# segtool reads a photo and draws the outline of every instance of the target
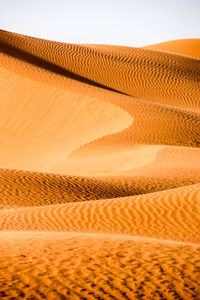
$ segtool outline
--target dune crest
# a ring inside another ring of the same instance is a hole
[[[113,50],[114,51],[93,48],[76,44],[67,44],[39,39],[3,31],[1,31],[0,42],[6,49],[11,46],[13,51],[22,51],[34,57],[37,57],[49,63],[57,66],[74,74],[128,95],[147,99],[157,103],[161,103],[174,106],[175,105],[186,109],[199,110],[198,93],[199,95],[200,61],[197,59],[184,57],[170,53],[154,52],[148,49],[140,48],[128,48],[126,52]],[[99,59],[103,62],[100,64],[96,63]],[[95,64],[95,68],[90,67]],[[54,55],[55,51],[57,55]]]
[[[200,39],[181,39],[179,40],[174,40],[161,43],[159,43],[143,47],[146,49],[149,49],[163,51],[168,52],[175,53],[200,59]]]

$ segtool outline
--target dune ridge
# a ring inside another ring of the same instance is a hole
[[[140,48],[104,45],[68,44],[34,38],[1,30],[0,37],[0,199],[0,298],[5,299],[114,299],[199,299],[200,291],[198,281],[200,274],[199,256],[200,252],[200,148],[200,39],[170,41]]]
[[[146,49],[150,49],[155,50],[168,52],[175,53],[200,59],[200,40],[198,39],[179,39],[181,40],[176,40],[159,43],[143,47]]]
[[[38,57],[82,77],[89,79],[129,95],[173,106],[176,99],[176,105],[181,106],[187,109],[193,109],[189,100],[191,97],[194,102],[196,110],[198,108],[199,80],[200,74],[199,70],[200,60],[170,53],[156,52],[156,54],[149,49],[135,48],[129,48],[127,55],[121,52],[98,49],[80,45],[47,41],[17,34],[1,31],[0,43],[8,45],[25,52]],[[103,61],[100,65],[96,63],[98,59]],[[172,71],[173,77],[168,76]],[[95,65],[95,68],[90,68],[91,65]],[[57,55],[52,54],[56,51]],[[84,68],[80,67],[84,64]],[[159,93],[156,92],[159,88]],[[110,67],[112,63],[112,70]]]
[[[28,208],[23,208],[3,210],[0,213],[0,230],[4,231],[7,230],[11,231],[15,230],[20,231],[59,231],[97,233],[107,233],[124,234],[145,237],[153,237],[163,239],[199,243],[200,239],[199,228],[200,224],[198,208],[200,197],[200,185],[193,185],[185,187],[140,196],[111,199],[78,203],[61,204]]]

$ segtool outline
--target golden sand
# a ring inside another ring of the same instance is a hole
[[[29,37],[4,31],[0,32],[0,174],[0,299],[195,299],[199,299],[200,257],[200,220],[199,216],[200,192],[200,39],[171,41],[141,48],[103,45],[86,45],[66,44]]]

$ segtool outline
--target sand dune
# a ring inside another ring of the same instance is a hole
[[[127,171],[114,176],[70,176],[55,174],[13,170],[0,169],[1,209],[56,204],[94,200],[114,198],[145,194],[186,185],[194,184],[200,182],[200,173],[198,168],[190,169],[186,167],[168,168],[161,165],[157,162],[159,167],[151,165]]]
[[[181,40],[177,40],[169,41],[165,42],[147,46],[143,48],[155,50],[168,52],[180,54],[185,56],[189,56],[195,58],[200,58],[200,40],[198,39],[179,39]]]
[[[174,40],[145,46],[141,48],[148,49],[150,49],[158,51],[168,52],[176,54],[179,54],[195,58],[200,58],[200,40],[198,39],[181,39],[177,40]],[[90,44],[86,44],[82,46],[85,46],[98,49],[109,50],[113,50],[122,52],[129,51],[133,48],[132,47],[128,47],[111,45],[107,45],[97,44],[98,45]]]
[[[184,108],[192,110],[199,110],[199,97],[200,60],[196,59],[165,52],[165,53],[142,48],[130,48],[126,51],[115,50],[111,51],[73,44],[67,44],[56,42],[47,41],[2,31],[1,33],[0,42],[5,50],[11,46],[11,52],[19,50],[28,53],[29,59],[33,59],[33,56],[55,65],[76,75],[121,92],[135,97],[142,98],[156,102]],[[95,64],[95,68],[90,67]],[[101,64],[96,62],[100,60]]]
[[[0,230],[4,231],[7,230],[11,231],[15,230],[22,231],[59,231],[76,232],[99,233],[108,233],[122,234],[145,237],[153,237],[159,239],[173,240],[196,243],[200,243],[200,235],[199,231],[200,223],[198,210],[200,198],[200,184],[163,191],[150,194],[132,197],[126,197],[114,199],[73,203],[54,205],[13,209],[7,209],[0,211]]]
[[[140,48],[104,45],[90,45],[66,44],[34,38],[0,30],[0,200],[0,299],[40,299],[44,298],[55,299],[198,299],[200,292],[198,282],[199,275],[200,225],[199,213],[200,191],[200,39],[170,41]]]

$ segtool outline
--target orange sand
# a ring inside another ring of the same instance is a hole
[[[200,40],[176,40],[140,48],[103,45],[74,45],[42,40],[4,31],[0,31],[0,173],[0,299],[163,299],[200,299],[199,279],[200,275],[200,220],[199,216],[200,184]]]

